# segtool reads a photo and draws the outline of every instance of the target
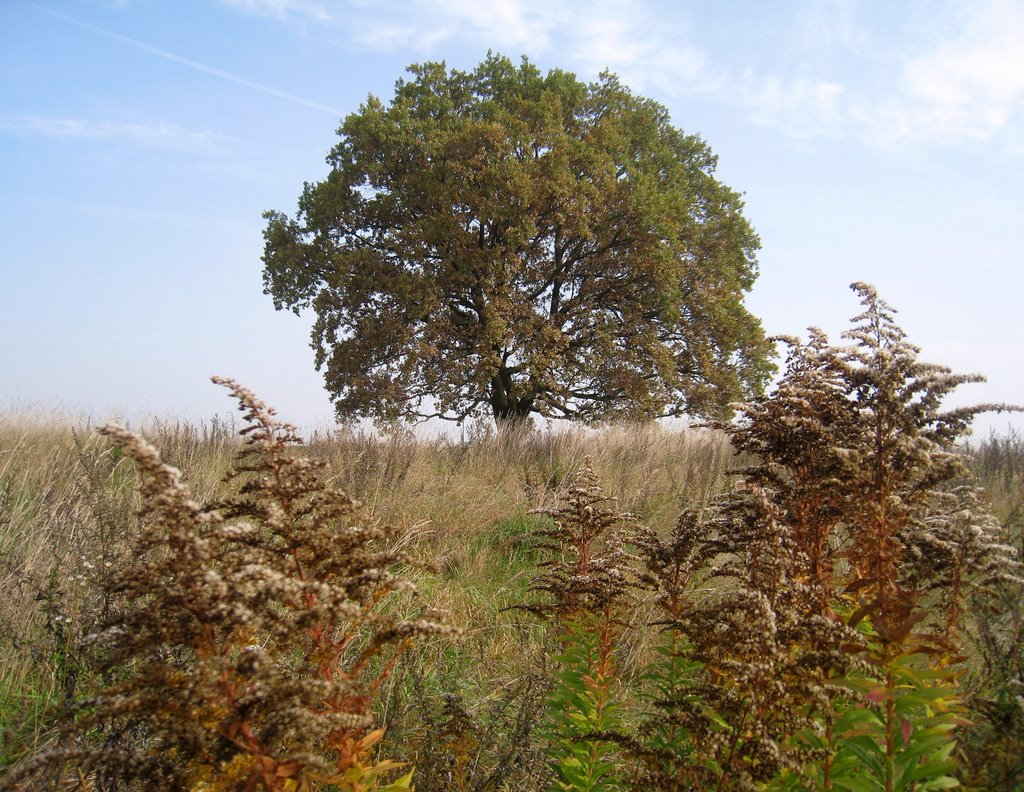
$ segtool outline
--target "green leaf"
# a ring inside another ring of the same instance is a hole
[[[410,770],[407,774],[385,787],[381,788],[380,792],[406,792],[412,788],[411,784],[415,770]]]
[[[885,777],[884,766],[884,757],[878,745],[870,736],[854,736],[854,737],[842,738],[838,741],[841,746],[851,751],[866,765],[872,770],[877,778]]]
[[[832,781],[834,787],[851,792],[876,792],[884,786],[868,778],[844,777],[837,777],[833,776]]]
[[[916,708],[926,708],[947,697],[952,698],[952,691],[947,688],[941,687],[930,688],[922,687],[912,692],[897,696],[895,703],[895,712],[900,715],[910,712]]]
[[[917,789],[921,792],[927,792],[930,790],[940,790],[957,788],[961,786],[960,782],[956,778],[949,776],[944,776],[918,784]]]
[[[719,714],[709,707],[703,706],[700,711],[703,716],[726,731],[730,731],[731,729],[730,725]]]

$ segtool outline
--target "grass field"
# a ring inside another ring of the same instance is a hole
[[[684,508],[701,508],[731,484],[729,470],[737,464],[725,434],[707,430],[668,431],[654,426],[630,426],[599,431],[499,436],[487,433],[464,441],[346,433],[314,435],[301,453],[330,463],[332,484],[362,501],[370,517],[396,526],[399,544],[435,570],[410,573],[425,600],[445,611],[462,638],[430,640],[408,655],[381,693],[376,716],[390,727],[384,746],[389,756],[416,762],[418,789],[533,789],[546,783],[544,746],[536,735],[556,651],[550,631],[515,606],[528,601],[539,557],[528,536],[548,519],[532,512],[555,506],[569,476],[587,460],[618,505],[664,536]],[[0,761],[8,767],[54,743],[66,707],[101,685],[80,642],[111,607],[100,591],[105,574],[124,564],[139,526],[136,472],[124,453],[86,427],[8,415],[0,421],[0,605],[0,735]],[[180,469],[196,500],[212,503],[227,494],[223,478],[240,446],[233,426],[161,422],[144,431],[168,463]],[[1021,546],[1024,441],[1014,436],[985,438],[966,451],[996,514]],[[1020,722],[1011,722],[1015,736],[986,721],[987,712],[970,716],[978,725],[961,740],[965,766],[992,749],[985,740],[1020,738]],[[629,681],[651,654],[651,634],[628,629],[617,649],[620,679]],[[998,674],[984,648],[968,642],[968,685],[980,698]]]

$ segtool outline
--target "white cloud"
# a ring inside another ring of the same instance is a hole
[[[414,0],[414,2],[393,2],[379,3],[351,2],[350,7],[358,9],[359,23],[351,26],[358,31],[351,39],[359,47],[380,51],[403,49],[431,53],[443,42],[454,40],[484,41],[489,47],[514,53],[525,52],[538,53],[551,47],[551,35],[567,21],[563,5],[559,0],[543,3],[520,0],[494,0],[484,3],[473,0]]]
[[[399,50],[409,50],[427,53],[433,52],[439,44],[452,37],[454,31],[442,25],[429,28],[404,21],[398,24],[384,23],[364,25],[364,31],[353,36],[352,43],[362,49],[381,52],[389,52]]]
[[[689,33],[677,15],[658,14],[641,4],[627,4],[610,0],[597,0],[584,9],[566,0],[493,0],[487,4],[474,0],[417,0],[406,4],[351,2],[348,8],[360,20],[350,28],[357,31],[350,40],[358,47],[379,51],[405,49],[432,55],[443,45],[452,42],[479,42],[513,57],[524,52],[535,60],[554,53],[563,66],[593,76],[607,67],[619,75],[626,84],[639,91],[655,86],[673,95],[689,90],[714,91],[720,81],[708,73],[706,52],[689,43]]]
[[[1008,0],[991,0],[960,10],[958,25],[940,26],[938,34],[927,37],[922,34],[935,28],[922,16],[907,16],[903,33],[893,36],[877,27],[871,34],[850,18],[847,3],[827,6],[843,18],[829,20],[821,2],[812,2],[802,28],[805,43],[820,50],[834,46],[846,49],[842,80],[831,79],[828,70],[803,66],[785,73],[746,75],[734,84],[734,100],[746,107],[755,123],[776,127],[793,137],[857,137],[873,145],[888,146],[911,142],[950,145],[990,142],[1001,136],[1011,152],[1017,149],[1024,94],[1024,7]],[[930,13],[930,6],[917,7],[917,15]]]
[[[701,95],[744,110],[754,124],[773,127],[788,136],[858,139],[870,145],[889,146],[908,142],[959,145],[1000,138],[1008,152],[1021,149],[1024,94],[1024,5],[1021,0],[983,0],[967,5],[951,0],[886,5],[869,9],[855,0],[800,0],[777,11],[778,21],[733,49],[709,43],[688,21],[702,18],[673,5],[615,0],[593,0],[585,6],[566,0],[319,0],[221,0],[239,10],[284,19],[328,21],[350,46],[381,52],[406,51],[430,58],[443,57],[457,44],[483,45],[513,56],[526,52],[535,60],[553,60],[588,77],[608,67],[634,90],[670,96]]]
[[[769,77],[753,80],[749,79],[733,89],[740,102],[746,105],[753,121],[761,125],[779,127],[787,135],[798,138],[839,135],[845,119],[844,105],[846,86],[835,82],[817,81],[802,77],[785,80]]]
[[[587,71],[596,72],[608,67],[620,76],[625,84],[642,91],[653,85],[669,94],[716,90],[721,80],[709,72],[707,54],[700,48],[689,43],[689,31],[678,17],[670,19],[652,12],[640,5],[629,5],[608,0],[591,5],[585,13],[573,18],[571,28],[561,40],[566,41],[565,49],[573,60],[584,65]]]
[[[550,34],[564,19],[558,2],[531,3],[520,0],[491,0],[487,3],[476,0],[430,0],[422,4],[427,15],[447,22],[459,35],[481,37],[502,47],[512,48],[531,47],[543,51],[550,46]]]
[[[594,76],[606,67],[617,73],[627,85],[641,92],[653,86],[670,94],[718,89],[722,78],[709,72],[707,52],[694,44],[680,14],[656,10],[644,3],[624,3],[617,0],[595,0],[585,6],[570,0],[327,0],[318,7],[322,19],[331,19],[350,45],[378,52],[409,51],[429,57],[445,56],[441,49],[454,43],[482,45],[513,57],[525,53],[535,60],[548,55],[557,56],[560,65]],[[283,19],[309,12],[309,5],[298,0],[221,0],[239,10]]]
[[[796,27],[799,34],[799,41],[802,52],[817,51],[826,54],[834,54],[839,51],[861,51],[867,43],[867,34],[862,24],[857,20],[856,9],[853,0],[806,0],[797,18]]]
[[[1024,8],[1001,0],[978,7],[978,12],[962,35],[941,44],[935,51],[912,58],[904,65],[901,82],[903,127],[897,131],[912,137],[988,140],[1010,124],[1024,105]]]
[[[284,19],[295,17],[320,22],[330,22],[335,18],[321,5],[301,0],[222,0],[222,2],[244,13],[278,19]]]
[[[0,118],[0,131],[17,134],[56,139],[92,140],[98,142],[127,142],[151,147],[182,150],[204,149],[231,140],[226,136],[207,130],[188,130],[176,124],[144,124],[140,123],[99,121],[77,118],[48,118],[36,116],[8,116]]]

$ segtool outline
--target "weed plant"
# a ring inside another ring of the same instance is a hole
[[[326,485],[323,465],[288,452],[301,440],[250,392],[229,380],[217,380],[229,388],[244,412],[246,440],[228,477],[239,482],[238,495],[202,507],[192,499],[177,470],[162,462],[156,449],[136,434],[113,424],[103,429],[139,470],[143,526],[134,543],[131,562],[104,581],[103,592],[118,604],[85,640],[99,656],[98,670],[115,681],[79,703],[60,745],[40,755],[11,777],[56,785],[66,767],[104,787],[144,784],[147,789],[231,789],[304,790],[329,785],[341,790],[408,789],[411,773],[384,787],[382,777],[400,765],[369,759],[384,730],[373,728],[372,704],[399,655],[418,637],[451,632],[429,610],[413,620],[400,620],[380,606],[390,594],[415,591],[391,570],[412,561],[404,551],[387,546],[393,531],[365,519],[354,501]]]
[[[773,396],[741,407],[745,421],[723,426],[737,448],[756,455],[759,461],[744,472],[744,484],[721,500],[714,548],[725,560],[712,573],[736,581],[705,609],[696,655],[718,677],[705,698],[728,723],[725,751],[713,757],[721,788],[780,787],[902,789],[944,788],[956,784],[955,729],[966,724],[959,687],[963,660],[960,636],[967,596],[1013,580],[1020,565],[972,486],[964,486],[965,460],[953,447],[978,411],[1009,408],[996,404],[942,411],[942,399],[962,383],[977,380],[919,360],[888,307],[868,285],[853,284],[865,307],[845,336],[852,344],[834,348],[816,331],[807,345],[792,342],[786,374]]]
[[[150,425],[153,446],[125,429],[96,432],[11,418],[0,420],[0,703],[0,785],[14,789],[254,789],[583,790],[835,790],[1020,789],[1024,767],[1024,624],[1020,615],[1024,444],[1013,434],[963,446],[962,436],[980,407],[943,411],[942,399],[970,378],[922,361],[873,288],[854,285],[864,307],[840,346],[813,329],[807,342],[789,339],[785,375],[770,395],[738,406],[739,421],[677,432],[642,425],[591,431],[492,432],[477,426],[458,439],[322,431],[300,450],[297,435],[243,387],[224,381],[244,408],[243,441],[228,423]],[[443,623],[422,601],[451,613]]]
[[[591,792],[619,789],[623,784],[614,744],[601,736],[619,729],[621,685],[615,654],[621,642],[633,597],[632,558],[625,550],[626,532],[634,516],[616,511],[613,499],[606,496],[588,460],[570,480],[564,505],[541,512],[552,519],[552,524],[534,531],[535,549],[548,555],[531,590],[539,597],[522,608],[555,622],[558,648],[554,682],[547,703],[543,732],[553,777],[550,790],[585,790]]]

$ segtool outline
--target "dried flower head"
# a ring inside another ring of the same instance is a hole
[[[294,453],[300,437],[249,391],[230,380],[215,378],[238,400],[246,422],[245,443],[228,478],[239,483],[237,496],[202,507],[192,501],[178,471],[162,463],[158,452],[137,434],[113,425],[102,430],[130,455],[138,468],[146,527],[137,540],[135,564],[107,584],[125,605],[91,640],[104,651],[104,669],[119,680],[86,704],[68,735],[77,745],[59,749],[41,762],[73,761],[100,780],[145,779],[146,789],[308,789],[314,784],[334,784],[343,789],[372,789],[378,775],[397,766],[392,763],[365,764],[382,731],[373,729],[372,709],[378,690],[400,654],[415,638],[452,632],[429,610],[413,620],[401,620],[387,606],[389,594],[414,591],[396,572],[398,565],[413,563],[404,551],[388,549],[395,530],[366,519],[356,502],[328,486],[325,465]],[[98,748],[90,738],[98,729],[108,736]]]
[[[539,615],[555,614],[563,622],[585,614],[610,614],[620,608],[630,594],[632,583],[632,558],[626,550],[625,528],[635,522],[634,516],[614,510],[615,499],[605,495],[588,458],[570,481],[564,503],[560,508],[536,511],[552,518],[553,525],[535,530],[536,548],[551,555],[550,559],[541,563],[542,574],[538,576],[532,590],[546,594],[545,600],[526,607]]]

